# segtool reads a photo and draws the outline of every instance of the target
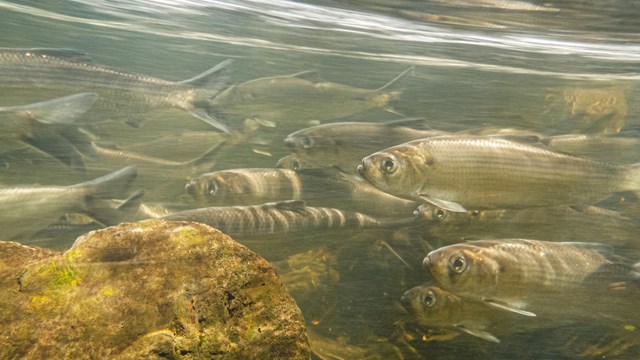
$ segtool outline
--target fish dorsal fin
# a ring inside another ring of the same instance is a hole
[[[418,117],[414,118],[403,118],[389,121],[382,123],[386,126],[391,127],[411,127],[418,126],[427,128],[431,129],[430,128],[427,123],[427,119],[423,117]]]
[[[286,201],[285,201],[274,203],[274,207],[277,209],[281,210],[297,212],[303,212],[306,206],[304,201],[302,200],[288,200]]]
[[[470,335],[486,340],[491,342],[500,343],[500,340],[496,337],[490,333],[486,331],[480,329],[476,329],[468,327],[462,324],[455,324],[454,327]]]
[[[197,88],[205,88],[212,91],[208,94],[210,98],[214,98],[216,94],[228,87],[228,81],[230,74],[230,66],[233,62],[230,58],[205,71],[189,79],[178,82],[181,84],[187,84]]]
[[[414,65],[405,70],[393,79],[383,86],[377,89],[373,90],[373,92],[378,92],[398,90],[404,85],[402,80],[406,80],[409,77],[413,76],[415,69]]]
[[[305,80],[312,82],[318,82],[322,81],[322,78],[321,78],[316,70],[305,70],[307,71],[303,71],[286,76],[287,77],[289,77],[293,78],[293,77]]]
[[[438,199],[433,198],[425,194],[419,194],[420,198],[434,205],[443,209],[455,212],[466,212],[467,210],[461,205],[457,203],[444,200]]]
[[[535,313],[524,310],[519,306],[515,304],[510,304],[510,303],[494,299],[482,298],[483,302],[487,305],[498,309],[507,311],[526,316],[533,317],[537,316]]]
[[[65,61],[76,63],[91,64],[95,61],[88,55],[86,53],[71,49],[40,48],[34,48],[30,49],[24,50],[24,53],[28,53],[36,56],[47,57],[53,57],[66,60]]]
[[[44,101],[27,105],[8,108],[6,109],[45,124],[65,124],[67,125],[76,123],[79,117],[87,111],[95,102],[98,96],[96,93],[80,93],[76,94]]]

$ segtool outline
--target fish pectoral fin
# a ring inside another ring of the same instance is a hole
[[[300,200],[286,200],[288,201],[284,201],[278,202],[274,204],[277,209],[296,212],[303,212],[306,206],[304,201]]]
[[[316,70],[307,70],[301,72],[295,73],[284,77],[294,77],[309,81],[313,83],[319,82],[324,80],[321,78]]]
[[[538,316],[535,313],[524,310],[514,304],[510,304],[506,302],[500,301],[499,300],[483,298],[483,302],[487,305],[498,309],[507,311],[526,316],[534,317]]]
[[[500,343],[500,340],[496,337],[490,333],[486,331],[478,329],[470,328],[462,324],[456,324],[455,327],[461,331],[462,331],[470,335],[483,339],[491,342]]]
[[[466,212],[467,210],[461,205],[457,203],[444,200],[438,199],[433,198],[428,195],[424,194],[419,194],[420,198],[430,203],[443,209],[455,212]]]
[[[37,121],[44,124],[59,124],[68,125],[75,124],[78,118],[87,111],[95,102],[98,96],[96,93],[79,93],[72,95],[53,99],[28,105],[20,108],[20,112]]]
[[[388,106],[383,108],[385,111],[398,116],[405,116],[405,115],[399,112],[393,108]]]
[[[225,133],[231,134],[231,130],[224,124],[214,118],[207,113],[206,110],[199,108],[194,108],[189,110],[189,113],[201,120],[209,124],[215,128]]]

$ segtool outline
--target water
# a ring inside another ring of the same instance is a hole
[[[377,89],[413,65],[413,77],[403,83],[404,92],[391,111],[373,109],[333,120],[381,122],[406,117],[424,117],[433,129],[449,131],[486,127],[505,127],[527,129],[550,135],[598,131],[579,122],[609,123],[619,117],[624,123],[623,132],[634,132],[638,124],[638,83],[640,79],[640,4],[615,0],[594,2],[448,1],[413,2],[409,1],[191,1],[0,1],[2,47],[37,48],[70,48],[85,52],[98,63],[171,81],[185,80],[227,59],[233,59],[231,83],[239,83],[258,78],[315,70],[319,79],[366,89]],[[331,271],[339,273],[339,280],[295,293],[312,332],[361,347],[372,356],[395,358],[525,358],[573,358],[601,339],[594,339],[592,332],[604,331],[598,325],[512,335],[498,345],[464,335],[448,341],[436,341],[401,310],[398,301],[403,292],[429,278],[419,263],[437,241],[409,230],[322,234],[308,248],[325,245],[334,260]],[[157,109],[138,115],[145,125],[135,129],[119,122],[100,126],[101,135],[125,149],[176,161],[190,160],[225,138],[205,123],[178,109]],[[34,184],[67,185],[103,175],[127,164],[86,159],[87,175],[82,175],[30,148],[2,154],[1,182],[10,185]],[[250,139],[224,149],[216,159],[215,170],[249,167],[273,167],[279,158],[289,153],[281,140],[290,132],[309,125],[293,119],[281,119],[278,128],[260,127]],[[196,207],[184,190],[184,183],[196,173],[153,165],[139,168],[140,176],[133,188],[146,190],[144,200],[178,209]],[[301,249],[292,244],[306,239],[290,238],[276,244],[252,243],[268,259],[281,260]],[[68,247],[75,235],[64,233],[22,242],[58,248]],[[40,93],[17,98],[4,89],[0,96],[3,107],[47,99]],[[629,163],[640,159],[636,148],[623,154],[609,148],[607,157]],[[610,208],[627,211],[635,204],[609,202]],[[315,340],[320,356],[334,345]],[[232,128],[241,129],[243,119],[228,119]],[[631,344],[638,344],[638,334],[628,331]],[[636,345],[625,353],[612,355],[632,358]],[[635,249],[619,248],[615,251],[626,254]],[[623,337],[618,332],[610,331],[613,340]],[[342,358],[362,356],[345,353]],[[185,132],[199,132],[197,138]],[[309,99],[317,107],[319,99]]]

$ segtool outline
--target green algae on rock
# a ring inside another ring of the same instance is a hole
[[[7,345],[0,349],[0,358],[100,358],[107,357],[130,358],[207,359],[261,359],[270,358],[309,359],[310,352],[302,314],[269,263],[222,233],[205,225],[195,223],[150,220],[137,223],[125,223],[81,236],[68,251],[62,253],[37,249],[12,243],[0,242],[0,272],[3,276],[3,291],[0,300],[4,325],[0,330],[0,340]],[[17,252],[22,262],[15,261]]]

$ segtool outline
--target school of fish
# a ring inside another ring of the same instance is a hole
[[[68,49],[0,49],[0,208],[0,239],[65,249],[82,232],[123,222],[154,218],[200,222],[217,228],[271,261],[317,252],[317,248],[363,247],[413,273],[419,272],[426,280],[393,299],[419,326],[499,344],[513,335],[592,323],[606,330],[640,325],[640,258],[638,196],[640,192],[640,134],[624,127],[627,107],[610,119],[575,111],[569,115],[566,134],[546,134],[529,129],[477,128],[461,130],[452,128],[434,129],[427,118],[397,112],[394,105],[403,101],[404,87],[412,82],[413,67],[401,69],[388,83],[371,89],[323,80],[315,70],[234,82],[233,61],[219,58],[218,64],[186,81],[170,81],[100,64],[84,53]],[[327,354],[339,346],[314,333],[315,342],[325,344]],[[569,93],[588,93],[596,99],[602,90],[565,89]],[[288,152],[278,161],[272,157],[282,147]],[[346,357],[365,352],[353,346]],[[174,129],[172,133],[159,132],[163,125]],[[588,107],[589,97],[581,97],[582,107]],[[319,350],[320,358],[333,358]]]

